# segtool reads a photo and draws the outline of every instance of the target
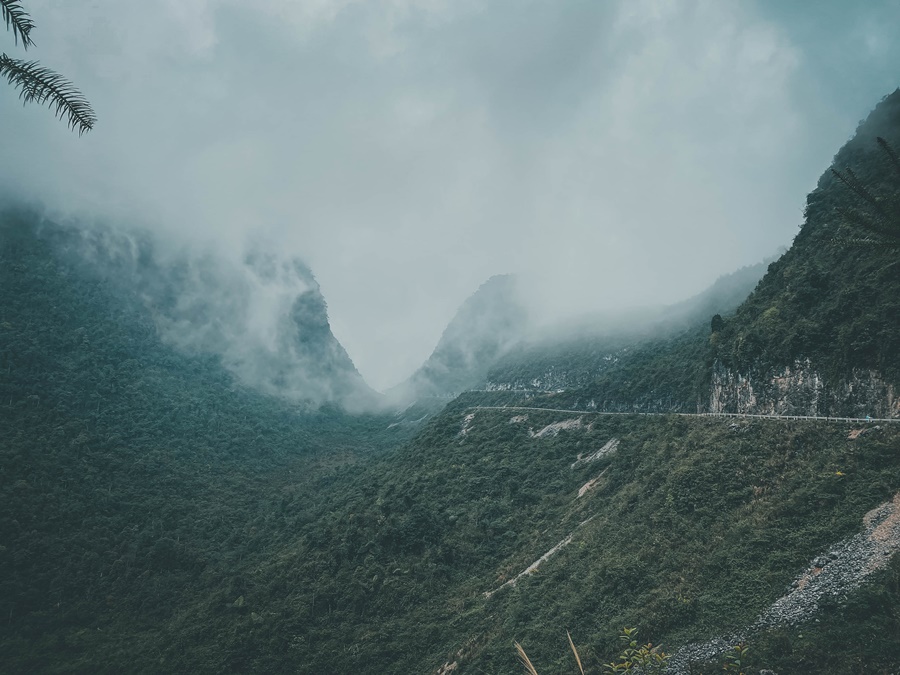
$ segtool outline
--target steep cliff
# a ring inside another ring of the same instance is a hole
[[[810,360],[806,359],[767,374],[751,378],[721,367],[717,362],[712,378],[709,405],[709,412],[722,412],[779,415],[871,417],[878,418],[900,417],[900,401],[896,396],[894,384],[887,383],[877,371],[854,370],[833,381],[828,381],[812,368]]]
[[[712,375],[710,404],[713,410],[755,412],[804,410],[809,414],[897,416],[898,410],[894,392],[900,381],[900,252],[853,223],[875,217],[881,208],[890,216],[900,195],[900,173],[877,139],[881,138],[894,148],[900,147],[900,89],[884,99],[858,128],[855,136],[835,156],[833,167],[846,175],[849,170],[873,201],[862,198],[830,169],[822,175],[815,190],[808,196],[804,223],[791,248],[772,265],[756,289],[734,315],[716,326],[711,338],[715,365]]]

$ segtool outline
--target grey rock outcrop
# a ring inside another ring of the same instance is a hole
[[[876,371],[853,370],[846,378],[836,382],[827,381],[814,367],[810,359],[796,361],[780,370],[763,373],[739,373],[724,367],[718,363],[714,367],[710,387],[709,411],[716,413],[783,415],[864,417],[868,415],[878,418],[900,417],[900,403],[891,384],[886,383]]]

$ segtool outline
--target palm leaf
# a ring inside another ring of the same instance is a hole
[[[900,241],[900,223],[895,222],[876,216],[870,216],[866,214],[862,214],[854,210],[841,207],[836,207],[835,211],[841,216],[848,225],[864,230],[869,233],[877,236]]]
[[[840,246],[859,248],[868,248],[877,249],[880,251],[900,251],[900,242],[895,243],[873,238],[847,237],[833,237],[830,242]]]
[[[862,211],[851,208],[838,207],[834,210],[840,217],[841,224],[851,231],[851,236],[840,236],[831,240],[836,244],[848,246],[877,247],[882,250],[893,251],[900,250],[900,195],[894,187],[887,196],[878,197],[862,182],[852,169],[846,168],[842,171],[832,168],[832,174],[860,200],[865,203]],[[900,176],[900,159],[888,141],[881,137],[877,137],[877,143],[891,166]]]
[[[91,129],[96,122],[96,116],[87,99],[64,77],[47,68],[43,67],[36,61],[28,62],[10,58],[5,54],[0,54],[0,77],[6,77],[9,83],[20,90],[20,97],[24,103],[34,102],[40,104],[47,104],[60,119],[66,116],[69,127],[78,130],[79,135]]]
[[[30,36],[30,32],[35,26],[27,12],[22,7],[19,0],[0,0],[0,12],[2,12],[2,19],[6,24],[8,29],[12,30],[16,44],[21,39],[23,46],[26,50],[30,46],[34,44]]]

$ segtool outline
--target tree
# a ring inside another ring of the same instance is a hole
[[[0,76],[7,78],[8,82],[20,91],[20,97],[24,103],[34,102],[40,104],[47,104],[58,118],[66,117],[68,125],[74,130],[78,130],[79,135],[91,129],[96,122],[96,116],[88,101],[74,85],[57,73],[40,65],[38,61],[25,61],[12,58],[4,53],[0,53]],[[7,29],[11,31],[17,46],[20,40],[25,51],[34,44],[30,34],[35,25],[19,0],[0,0],[0,10]]]

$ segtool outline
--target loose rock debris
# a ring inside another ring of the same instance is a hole
[[[828,552],[817,556],[803,572],[794,580],[788,593],[777,600],[757,618],[755,622],[742,631],[728,636],[714,638],[706,642],[686,645],[677,651],[669,662],[670,672],[676,675],[685,675],[690,672],[690,663],[707,662],[715,659],[754,633],[777,626],[795,626],[812,618],[819,608],[819,602],[827,596],[843,598],[862,584],[868,576],[886,566],[894,553],[900,550],[900,492],[893,499],[869,511],[863,518],[864,531],[829,548]]]
[[[597,476],[586,483],[579,489],[578,494],[578,498],[580,498],[589,491],[596,487],[599,482],[607,471],[608,467]]]
[[[592,520],[594,516],[592,516],[586,520],[581,522],[570,534],[544,554],[515,577],[509,580],[494,590],[485,592],[482,596],[489,598],[496,593],[504,588],[515,586],[521,578],[534,574],[540,567],[544,563],[556,554],[560,550],[569,544],[577,531],[580,528]]]
[[[548,425],[536,432],[530,430],[529,435],[535,438],[554,437],[564,430],[576,429],[582,427],[582,418],[578,418],[552,423]]]
[[[579,454],[576,460],[571,466],[572,469],[582,466],[595,461],[616,451],[619,445],[619,440],[615,438],[611,439],[599,449],[592,453],[586,456]]]
[[[470,413],[464,416],[462,425],[458,436],[464,436],[470,431],[472,423],[475,418],[475,413]]]

